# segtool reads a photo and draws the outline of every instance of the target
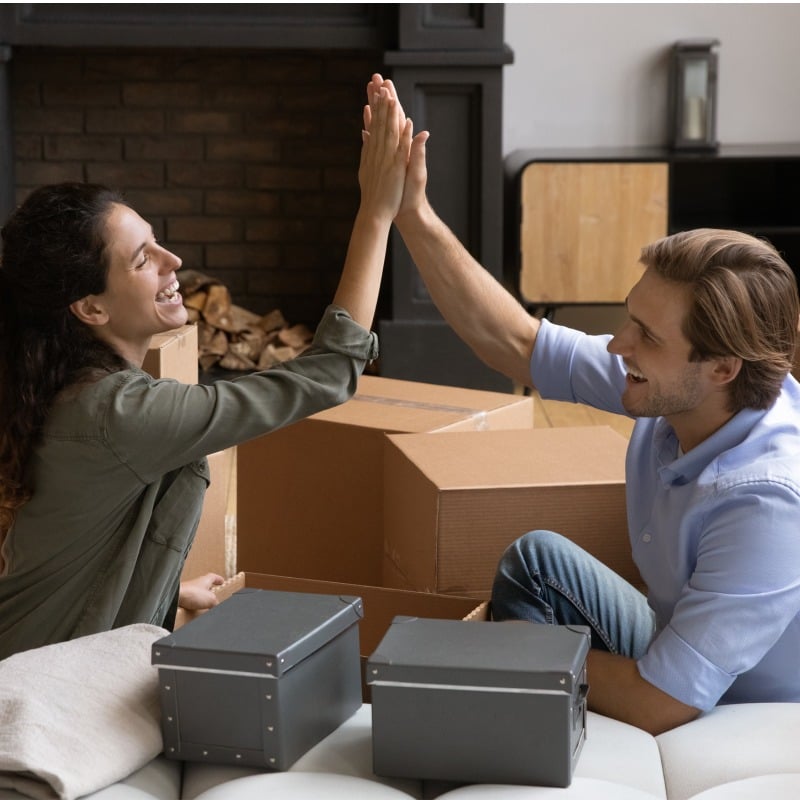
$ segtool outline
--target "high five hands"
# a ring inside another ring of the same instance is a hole
[[[362,166],[359,171],[359,178],[361,182],[365,159],[370,157],[368,150],[373,144],[371,140],[373,133],[382,140],[374,149],[390,149],[395,141],[391,133],[396,125],[402,131],[395,151],[398,167],[402,158],[403,183],[400,187],[400,194],[393,193],[388,207],[394,207],[393,218],[409,211],[418,210],[425,202],[425,193],[427,177],[425,145],[430,133],[424,130],[413,136],[413,122],[406,117],[393,83],[375,72],[367,86],[368,103],[364,108],[364,138],[365,146],[362,150]],[[386,118],[391,119],[391,125],[386,124]],[[361,183],[362,194],[365,188]]]

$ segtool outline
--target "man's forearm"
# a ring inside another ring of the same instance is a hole
[[[436,306],[453,329],[485,363],[523,385],[530,385],[530,358],[539,324],[502,285],[470,255],[452,232],[426,203],[419,210],[399,216],[395,222]]]
[[[700,713],[698,709],[684,704],[659,689],[642,678],[633,659],[593,649],[589,653],[587,670],[589,687],[588,703],[590,709],[604,715],[633,725],[656,735],[690,721]]]

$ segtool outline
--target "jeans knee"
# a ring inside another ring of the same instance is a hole
[[[536,530],[525,533],[515,540],[507,547],[500,560],[497,571],[498,577],[502,576],[518,580],[522,575],[529,576],[539,572],[540,553],[548,548],[549,537],[558,535],[546,530]]]
[[[561,548],[565,539],[557,533],[547,530],[532,530],[522,535],[509,545],[504,554],[503,561],[507,563],[522,563],[529,565],[536,562],[539,553],[551,553]]]

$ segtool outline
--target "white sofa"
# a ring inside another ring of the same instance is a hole
[[[636,728],[590,712],[587,721],[587,737],[569,788],[451,784],[376,776],[372,770],[371,706],[367,703],[284,772],[169,760],[162,753],[157,669],[151,665],[151,645],[166,632],[153,626],[136,625],[19,654],[0,662],[0,800],[11,800],[88,797],[94,800],[347,800],[538,800],[545,797],[584,800],[798,800],[800,796],[800,704],[757,704],[722,706],[688,724],[654,737]]]
[[[797,800],[800,796],[800,704],[757,704],[720,707],[695,721],[655,738],[637,729],[590,712],[587,724],[587,738],[570,788],[471,785],[467,786],[376,777],[371,770],[371,707],[365,703],[356,714],[284,772],[173,761],[160,756],[124,780],[88,796],[95,800],[350,800],[537,800],[546,798],[570,800],[755,800]],[[23,795],[8,789],[0,789],[0,800],[23,800]]]

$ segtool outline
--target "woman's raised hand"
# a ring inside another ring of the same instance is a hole
[[[368,103],[364,108],[364,126],[359,174],[362,208],[382,218],[394,219],[400,206],[412,139],[412,123],[405,115],[390,81],[385,81],[378,75],[374,75],[367,88]]]

